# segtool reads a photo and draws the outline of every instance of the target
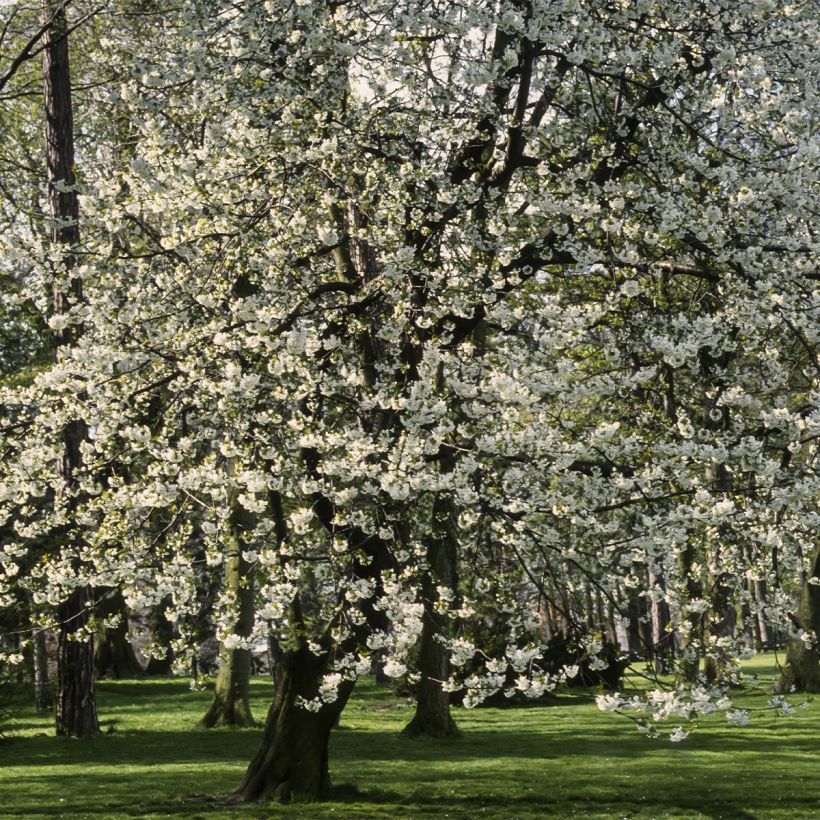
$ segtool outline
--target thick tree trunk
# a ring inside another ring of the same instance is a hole
[[[68,29],[64,4],[42,0],[43,19],[49,25],[44,34],[43,51],[43,81],[46,124],[46,156],[48,175],[52,242],[63,249],[62,264],[67,281],[56,280],[53,290],[53,311],[55,315],[65,314],[73,303],[82,302],[82,279],[73,275],[76,248],[79,242],[79,207],[74,168],[73,118],[68,43]],[[77,589],[58,608],[60,627],[58,643],[58,665],[57,734],[78,737],[90,736],[99,733],[94,692],[93,657],[93,641],[73,639],[88,623],[89,589]],[[81,445],[87,434],[86,425],[80,418],[67,423],[63,433],[63,452],[58,471],[68,494],[56,503],[66,503],[72,512],[76,507],[76,474],[82,464]],[[74,346],[83,331],[80,325],[70,322],[54,334],[55,351],[58,359],[62,350]],[[74,545],[80,536],[69,527],[61,535]]]
[[[328,665],[327,659],[316,657],[304,647],[297,651],[282,655],[277,664],[275,698],[268,714],[261,745],[233,797],[234,802],[248,802],[269,799],[285,803],[295,796],[317,799],[326,797],[330,789],[328,761],[328,747],[330,732],[337,722],[353,689],[353,682],[343,682],[336,701],[324,705],[315,713],[299,706],[298,697],[310,702],[318,694],[318,686]]]
[[[249,699],[251,668],[251,653],[249,649],[237,647],[223,650],[212,703],[202,722],[206,727],[223,726],[250,726],[255,724],[250,708]],[[251,637],[255,617],[252,566],[243,559],[237,524],[235,520],[225,568],[225,582],[227,589],[236,596],[236,618],[233,629],[234,635],[243,640]]]
[[[98,630],[95,648],[95,663],[97,677],[110,676],[117,679],[140,677],[143,671],[128,637],[128,614],[124,599],[120,591],[116,590],[96,607],[96,617],[120,616],[116,626]]]
[[[782,693],[793,691],[816,693],[820,692],[820,648],[817,642],[820,638],[820,585],[809,583],[808,578],[820,578],[820,546],[815,553],[807,580],[803,584],[800,604],[797,615],[797,620],[801,629],[813,632],[814,645],[811,649],[800,639],[789,640],[785,665],[782,670],[781,677],[774,687],[775,691]]]
[[[98,734],[100,730],[97,718],[94,685],[94,661],[93,639],[79,640],[76,634],[87,627],[89,619],[88,592],[87,588],[78,588],[58,609],[60,624],[58,643],[58,691],[56,715],[56,733],[61,736],[76,737],[89,737]]]
[[[34,693],[35,705],[38,711],[49,711],[54,707],[54,703],[49,686],[48,671],[48,660],[44,632],[40,627],[35,627],[32,633]]]

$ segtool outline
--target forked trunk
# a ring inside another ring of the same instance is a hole
[[[77,588],[66,602],[59,607],[60,627],[58,641],[58,691],[56,715],[56,732],[58,736],[79,737],[89,737],[98,734],[100,730],[97,718],[94,685],[94,652],[92,639],[82,640],[74,637],[88,625],[89,616],[87,588]]]
[[[815,553],[807,579],[804,583],[797,618],[800,628],[807,632],[813,632],[814,643],[811,648],[800,639],[791,639],[788,645],[786,660],[779,680],[775,685],[774,690],[785,694],[791,691],[814,693],[820,692],[820,649],[817,642],[820,637],[820,585],[810,583],[808,579],[820,577],[820,546]]]
[[[234,802],[249,802],[269,799],[285,803],[295,796],[316,799],[327,796],[330,786],[328,763],[328,746],[330,733],[345,706],[354,686],[352,682],[342,683],[336,701],[322,706],[316,713],[299,706],[299,698],[310,701],[317,696],[319,684],[328,665],[327,658],[319,658],[303,648],[295,652],[283,655],[277,665],[275,698],[267,717],[261,745],[233,797]]]

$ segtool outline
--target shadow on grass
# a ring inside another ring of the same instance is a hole
[[[525,730],[467,728],[461,737],[448,739],[407,738],[397,732],[349,729],[333,732],[331,755],[352,762],[421,761],[450,763],[491,758],[514,758],[526,760],[570,759],[574,757],[641,759],[669,750],[664,741],[650,741],[637,733],[624,736],[622,729],[582,734],[573,726],[558,728],[545,721],[543,730]],[[193,725],[189,731],[119,730],[113,720],[110,729],[97,737],[83,740],[56,737],[49,733],[25,737],[9,737],[0,749],[0,757],[17,766],[79,765],[99,762],[108,765],[149,766],[219,763],[235,764],[249,760],[258,748],[262,728],[206,730]],[[718,754],[760,752],[760,738],[734,730],[695,734],[679,750],[684,755],[699,752]],[[799,727],[791,726],[788,737],[768,737],[764,755],[774,764],[780,757],[784,764],[795,754],[818,754],[815,727],[805,727],[805,732],[795,731]],[[15,728],[41,725],[21,722]]]
[[[384,704],[394,704],[393,694],[367,686],[344,717],[353,724],[332,734],[330,767],[335,780],[355,780],[356,786],[340,786],[332,793],[330,807],[288,811],[288,817],[477,817],[485,813],[504,818],[566,817],[570,806],[577,816],[697,817],[760,820],[776,809],[795,818],[820,817],[820,807],[808,766],[817,756],[817,717],[780,724],[765,735],[713,725],[676,748],[641,736],[614,718],[553,707],[456,712],[465,735],[448,741],[404,738],[397,733],[410,714],[384,713]],[[203,792],[226,793],[237,785],[260,740],[262,730],[205,730],[194,725],[197,710],[209,700],[210,693],[191,693],[183,681],[159,680],[102,683],[106,713],[112,714],[113,733],[82,741],[44,736],[15,738],[0,747],[0,768],[11,767],[0,778],[0,814],[11,809],[13,817],[138,817],[160,815],[180,817],[281,816],[267,807],[228,807],[212,798],[194,799]],[[591,696],[576,694],[559,699],[558,706],[590,706]],[[14,728],[44,726],[28,710]],[[145,729],[130,717],[120,725],[118,715],[146,712]],[[262,699],[270,690],[263,680],[252,694]],[[184,705],[186,712],[172,724],[167,718]],[[191,715],[191,728],[180,725]]]
[[[502,796],[482,791],[479,776],[459,779],[459,786],[475,789],[472,793],[448,796],[440,789],[453,781],[443,775],[437,782],[432,778],[403,791],[381,788],[364,790],[341,784],[329,795],[329,804],[297,804],[291,807],[298,817],[312,817],[335,805],[339,816],[380,816],[441,817],[479,817],[484,810],[496,808],[502,798],[506,818],[561,816],[570,800],[575,816],[594,815],[604,807],[611,817],[644,816],[672,815],[684,812],[704,818],[734,818],[738,820],[758,820],[766,815],[766,805],[745,802],[746,809],[736,805],[737,797],[717,784],[708,797],[694,789],[689,796],[656,794],[641,800],[628,791],[598,784],[599,788],[586,788],[580,784],[574,789],[555,790],[546,786],[530,794],[506,793]],[[264,817],[272,815],[268,807],[242,805],[229,807],[216,796],[196,796],[196,790],[208,785],[201,772],[192,771],[175,774],[173,783],[159,782],[154,785],[167,794],[189,795],[173,799],[149,799],[143,791],[135,790],[132,797],[105,801],[102,812],[100,793],[124,795],[134,783],[130,776],[94,775],[94,793],[79,793],[71,777],[59,777],[49,781],[54,794],[71,793],[68,799],[30,808],[20,805],[14,813],[14,817],[101,816],[107,814],[131,817],[143,817],[150,814],[198,817],[240,815]],[[818,817],[817,800],[787,798],[782,805],[796,818]],[[38,778],[20,778],[17,782],[19,789],[37,785]],[[346,815],[346,806],[360,808]],[[315,813],[308,808],[315,805]]]

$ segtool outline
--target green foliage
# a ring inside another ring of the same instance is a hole
[[[816,790],[816,739],[820,730],[820,704],[813,703],[793,719],[756,718],[744,729],[729,727],[720,717],[677,745],[641,737],[628,722],[600,713],[588,695],[562,694],[554,706],[507,709],[456,710],[463,737],[452,741],[409,740],[399,734],[411,714],[411,706],[385,689],[362,682],[331,741],[331,773],[337,792],[328,804],[228,807],[210,798],[235,788],[258,741],[259,729],[202,730],[196,724],[209,700],[208,692],[189,692],[185,680],[105,681],[98,688],[104,735],[82,742],[49,736],[51,723],[21,701],[13,710],[12,728],[17,738],[0,748],[0,817],[150,817],[205,818],[240,817],[326,818],[380,817],[521,818],[563,817],[606,818],[808,818],[820,814],[820,798]],[[256,678],[252,684],[252,708],[262,715],[272,691],[270,681]],[[756,661],[750,670],[773,678],[771,657]],[[741,697],[746,709],[765,705],[766,694]]]

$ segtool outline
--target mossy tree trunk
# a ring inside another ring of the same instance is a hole
[[[800,603],[796,617],[797,625],[801,630],[813,632],[814,644],[811,648],[798,638],[790,640],[787,649],[786,662],[782,670],[781,676],[774,688],[776,692],[785,693],[796,691],[814,693],[820,692],[820,649],[817,642],[820,638],[820,585],[809,583],[811,578],[820,578],[820,546],[814,554],[808,576],[803,584]]]
[[[327,797],[330,787],[328,760],[328,746],[331,729],[336,725],[353,689],[353,682],[343,682],[335,702],[323,705],[316,713],[299,706],[299,698],[309,701],[317,696],[319,684],[329,665],[328,656],[317,657],[303,645],[299,650],[281,655],[275,673],[276,684],[274,700],[267,717],[262,742],[233,798],[237,802],[268,800],[287,802],[295,796],[317,799]]]
[[[206,727],[225,726],[250,726],[255,724],[249,704],[251,665],[251,651],[247,648],[239,646],[230,648],[222,647],[221,664],[217,677],[213,700],[202,721]],[[247,640],[252,634],[255,617],[253,579],[253,567],[243,558],[240,534],[243,518],[237,505],[232,518],[232,531],[225,568],[225,583],[227,588],[235,597],[236,617],[233,627],[233,634],[240,640]]]

